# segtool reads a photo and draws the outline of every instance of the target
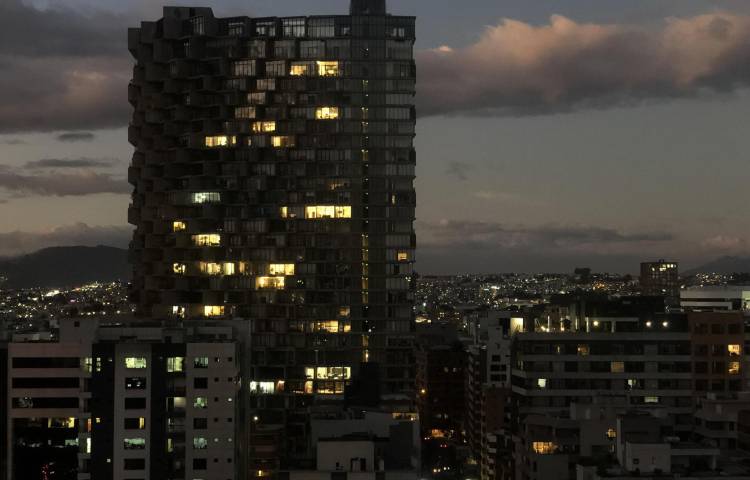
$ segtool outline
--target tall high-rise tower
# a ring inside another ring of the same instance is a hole
[[[247,319],[251,333],[247,381],[254,414],[262,424],[283,426],[286,432],[295,432],[295,412],[319,401],[341,398],[351,382],[370,384],[360,389],[392,403],[410,404],[413,391],[413,287],[415,191],[413,187],[415,116],[414,18],[386,15],[384,0],[352,0],[350,15],[277,18],[216,18],[209,8],[165,7],[163,18],[129,31],[129,48],[136,61],[128,96],[134,108],[129,137],[135,149],[128,177],[135,188],[128,219],[136,228],[130,248],[134,272],[131,296],[143,318],[198,320]],[[292,453],[305,447],[290,440],[284,445]]]

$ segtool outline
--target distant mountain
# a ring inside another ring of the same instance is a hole
[[[6,281],[1,287],[12,289],[36,287],[58,287],[75,286],[98,281],[104,282],[118,280],[129,281],[131,272],[127,259],[127,250],[108,246],[86,247],[80,246],[45,248],[34,253],[17,257],[0,259],[0,276],[5,277]]]
[[[681,273],[684,275],[693,275],[699,273],[718,273],[722,274],[741,273],[750,273],[750,257],[726,256],[717,259],[704,265],[698,267]]]

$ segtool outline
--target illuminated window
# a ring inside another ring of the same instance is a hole
[[[208,401],[207,397],[196,397],[193,403],[193,407],[199,409],[204,409],[208,407]]]
[[[644,403],[651,404],[657,404],[660,402],[660,398],[657,396],[645,396],[644,399]]]
[[[328,321],[318,321],[312,323],[312,328],[313,332],[320,332],[337,333],[341,332],[345,333],[351,331],[351,325],[346,322],[340,322],[336,320],[332,320]]]
[[[317,61],[318,71],[319,76],[339,76],[339,62],[335,61]]]
[[[173,266],[173,271],[175,274],[179,274],[181,275],[186,273],[186,265],[182,263],[174,263]]]
[[[217,263],[207,262],[200,262],[200,269],[201,273],[208,275],[222,275],[222,268],[221,264]]]
[[[617,433],[615,429],[611,428],[609,428],[606,434],[607,438],[611,439],[615,439],[617,437]]]
[[[181,306],[173,306],[172,309],[172,315],[182,318],[184,318],[186,314],[186,310],[185,307]]]
[[[209,358],[207,357],[195,357],[194,360],[193,365],[194,363],[194,368],[199,369],[205,369],[209,367]]]
[[[204,316],[208,317],[223,316],[225,313],[225,307],[223,306],[212,306],[206,305],[208,306],[204,306]]]
[[[217,203],[221,201],[221,194],[218,192],[196,192],[192,194],[191,203],[198,204],[213,203]]]
[[[547,386],[547,379],[542,378],[538,378],[540,379],[537,379],[537,387],[541,389],[545,389]]]
[[[184,372],[184,357],[167,357],[167,373]]]
[[[736,344],[729,344],[728,346],[727,344],[727,349],[730,356],[739,356],[741,353],[741,349],[740,345]]]
[[[295,146],[295,140],[293,136],[271,136],[273,147],[280,148],[290,148]]]
[[[193,449],[197,449],[198,450],[203,449],[207,449],[208,445],[208,441],[206,438],[200,437],[194,437],[193,440]]]
[[[123,440],[124,444],[124,449],[129,450],[145,450],[146,442],[145,438],[126,438]]]
[[[283,289],[285,285],[285,277],[274,277],[265,276],[261,277],[256,277],[256,289]]]
[[[740,373],[740,362],[738,361],[732,361],[728,362],[728,371],[727,369],[728,374],[732,375],[736,375]]]
[[[147,361],[145,357],[126,357],[125,360],[125,367],[128,369],[143,369],[147,368]]]
[[[259,121],[252,124],[254,134],[255,133],[268,133],[276,131],[276,121]]]
[[[245,107],[236,107],[234,111],[234,117],[237,119],[252,119],[256,118],[256,108],[252,106],[247,106]]]
[[[295,275],[295,264],[271,264],[269,268],[269,275]]]
[[[557,449],[556,444],[552,442],[532,442],[532,449],[534,453],[545,455],[549,454],[553,454]]]
[[[351,307],[347,306],[343,306],[339,308],[339,316],[344,317],[349,317],[351,313]]]
[[[178,232],[186,230],[186,223],[182,221],[174,221],[173,224],[173,232]]]
[[[221,236],[218,234],[200,234],[198,235],[193,235],[192,238],[194,245],[199,246],[221,246]]]
[[[349,380],[351,377],[351,367],[306,367],[305,374],[307,379],[324,380]]]
[[[222,266],[224,275],[234,275],[236,271],[236,268],[234,263],[230,262],[224,262]]]
[[[280,207],[280,214],[281,218],[289,218],[289,207],[283,206],[284,207]]]
[[[398,252],[397,254],[397,258],[399,262],[406,261],[410,260],[409,259],[409,257],[408,252]]]
[[[316,109],[316,119],[321,120],[335,119],[339,118],[339,107],[320,107]]]
[[[232,146],[236,145],[237,141],[237,136],[230,136],[222,135],[220,136],[209,136],[205,137],[205,146],[210,148],[219,147],[223,147]]]
[[[305,219],[311,219],[336,218],[351,218],[351,206],[307,206],[305,209]]]
[[[577,346],[577,354],[581,356],[585,356],[589,355],[589,346],[585,344],[582,344]]]
[[[260,394],[272,394],[276,392],[277,388],[276,382],[272,381],[250,381],[250,389],[251,393]],[[283,390],[284,381],[280,381],[278,382],[280,390]]]
[[[614,373],[624,373],[624,362],[620,361],[612,361],[611,364],[611,372]]]
[[[296,62],[291,65],[290,72],[290,76],[305,76],[311,74],[313,70],[308,63],[296,63]]]

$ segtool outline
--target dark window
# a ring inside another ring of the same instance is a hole
[[[79,399],[76,397],[15,397],[12,402],[13,408],[48,408],[52,409],[57,408],[79,408]]]
[[[711,333],[714,334],[723,334],[725,330],[723,324],[712,324],[711,327]]]
[[[81,360],[77,357],[60,357],[56,358],[44,357],[29,357],[23,358],[13,358],[12,363],[12,368],[37,368],[41,369],[50,368],[80,368]]]
[[[146,409],[146,398],[125,398],[125,409]]]
[[[193,469],[196,470],[206,470],[207,468],[207,460],[205,459],[193,459]]]
[[[20,377],[12,379],[12,388],[78,388],[80,384],[78,377],[54,377],[50,378],[32,377]]]
[[[141,417],[134,418],[124,418],[124,429],[128,430],[139,429],[145,429],[145,419]]]
[[[145,470],[145,459],[140,458],[138,459],[124,459],[124,467],[123,465],[124,470]]]
[[[194,388],[199,389],[204,389],[208,388],[208,379],[204,377],[196,377],[198,378],[194,378]]]
[[[193,428],[198,430],[202,430],[207,429],[207,427],[208,423],[207,418],[194,418],[193,421]]]
[[[741,324],[733,323],[735,324],[732,324],[728,325],[728,333],[733,334],[737,334],[741,333],[742,328]]]

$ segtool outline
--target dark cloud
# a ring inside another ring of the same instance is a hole
[[[0,233],[0,256],[9,256],[31,252],[44,248],[55,246],[92,246],[103,245],[126,248],[132,235],[132,228],[128,226],[90,226],[84,223],[78,223],[70,225],[57,227],[47,231],[33,232],[16,231],[4,233]]]
[[[468,180],[468,174],[472,169],[472,165],[466,162],[458,161],[450,161],[446,169],[446,174],[454,177],[459,180],[464,181]]]
[[[114,178],[110,175],[90,172],[70,173],[72,174],[47,173],[36,175],[24,175],[5,169],[0,169],[0,189],[8,191],[17,196],[80,196],[103,193],[130,194],[131,189],[126,180]]]
[[[57,135],[57,140],[63,142],[83,142],[92,141],[95,137],[94,133],[88,132],[68,132]]]
[[[106,167],[110,166],[114,163],[112,160],[96,159],[81,157],[82,158],[68,159],[57,159],[53,158],[27,162],[23,168],[34,170],[45,169],[76,168],[87,168]]]
[[[599,227],[575,226],[509,227],[498,223],[470,221],[454,221],[444,220],[438,223],[418,222],[424,246],[490,248],[521,249],[566,249],[570,250],[594,248],[610,248],[616,246],[669,241],[674,239],[672,235],[664,232],[646,233],[623,233],[613,229]]]
[[[542,114],[588,108],[600,108],[637,103],[650,99],[662,99],[730,91],[750,85],[750,17],[725,13],[714,13],[687,18],[670,18],[657,28],[601,24],[581,24],[561,16],[553,16],[548,25],[537,26],[509,19],[487,29],[477,43],[461,49],[442,48],[418,53],[418,106],[421,115],[457,114],[476,115],[515,115]]]
[[[0,55],[31,57],[112,55],[123,55],[126,51],[126,29],[129,23],[126,18],[90,7],[85,14],[58,4],[53,4],[42,10],[26,4],[19,0],[3,0],[0,4]]]

